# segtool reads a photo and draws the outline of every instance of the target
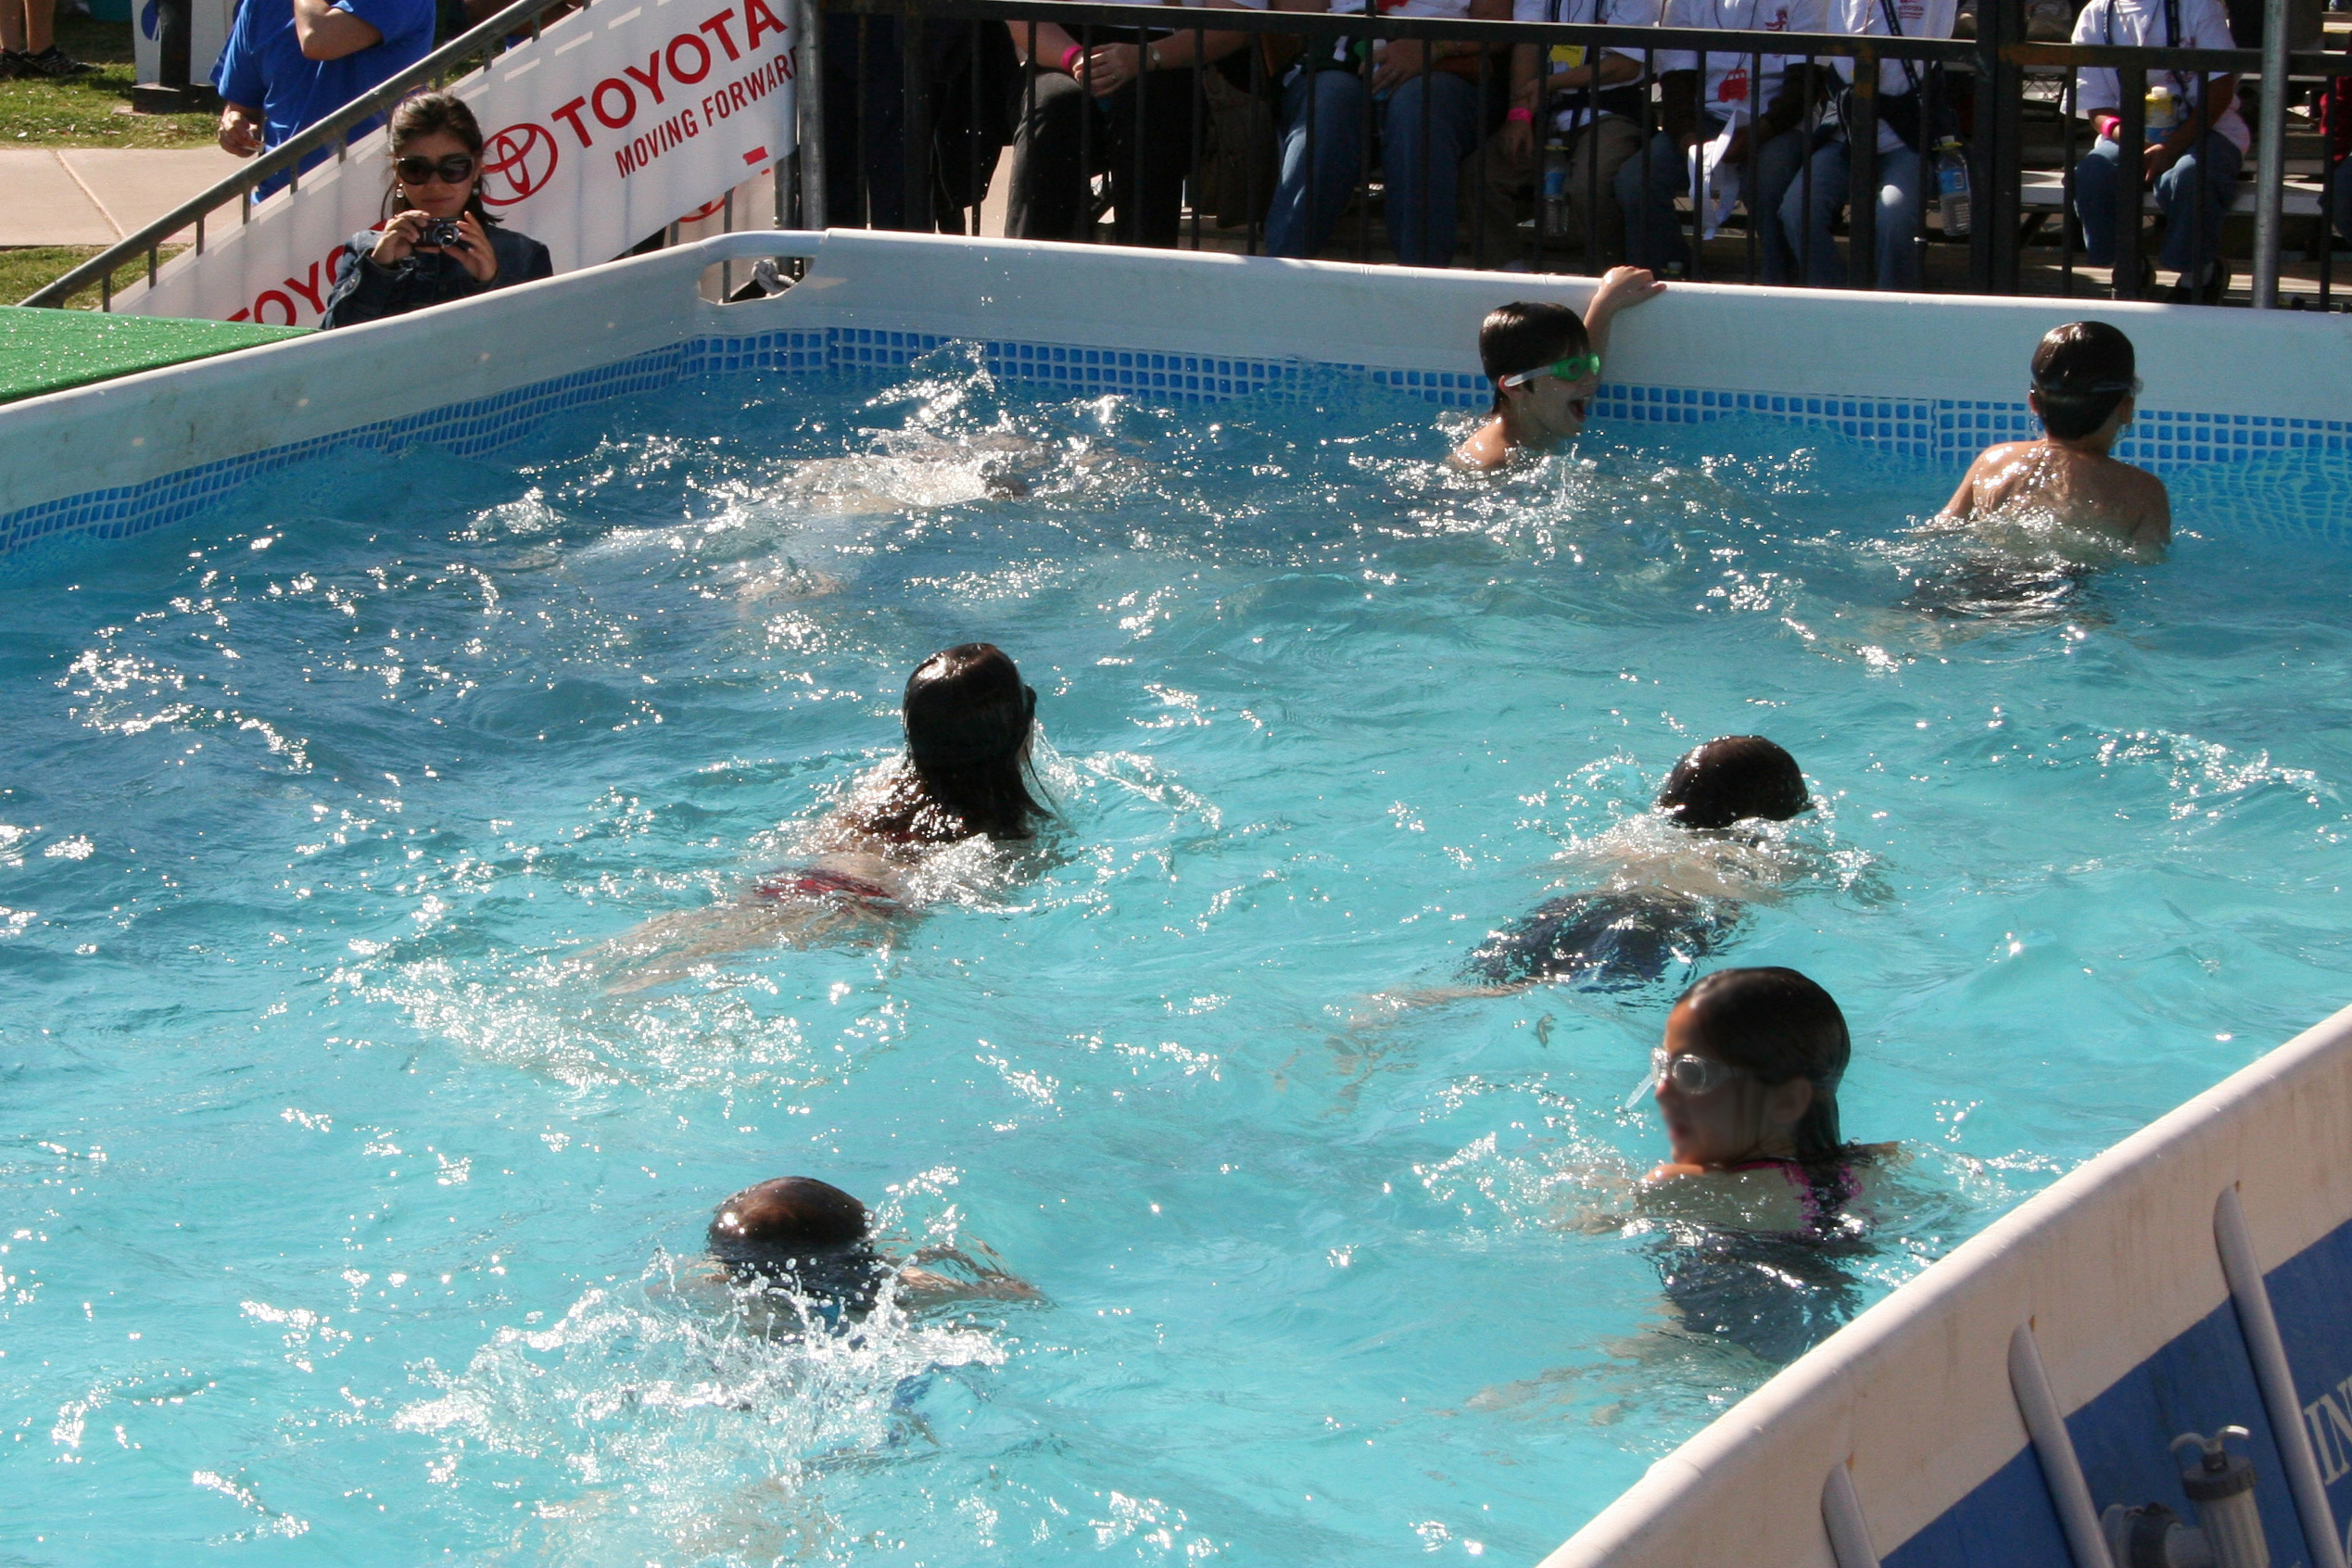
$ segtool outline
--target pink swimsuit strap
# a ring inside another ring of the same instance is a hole
[[[1725,1166],[1726,1171],[1740,1172],[1777,1168],[1797,1193],[1807,1233],[1825,1235],[1835,1224],[1845,1204],[1859,1195],[1862,1185],[1850,1162],[1842,1160],[1818,1174],[1795,1159],[1782,1157],[1768,1157]]]

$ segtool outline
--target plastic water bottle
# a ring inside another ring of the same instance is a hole
[[[1541,221],[1545,235],[1555,238],[1564,236],[1569,229],[1569,209],[1568,191],[1570,166],[1567,144],[1564,138],[1556,135],[1548,139],[1544,147],[1541,183]]]
[[[1967,163],[1956,138],[1946,138],[1936,148],[1934,166],[1939,210],[1942,232],[1947,238],[1966,237],[1969,233],[1971,218],[1971,185]]]
[[[2181,120],[2180,101],[2169,83],[2157,83],[2148,88],[2144,100],[2144,123],[2146,138],[2151,141],[2161,140],[2177,128]]]

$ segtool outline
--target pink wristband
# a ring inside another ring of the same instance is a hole
[[[1076,63],[1086,53],[1082,44],[1072,44],[1064,54],[1061,59],[1061,69],[1065,74],[1076,76]]]
[[[1534,119],[1533,110],[1524,107],[1512,107],[1506,116],[1507,123],[1531,124]]]

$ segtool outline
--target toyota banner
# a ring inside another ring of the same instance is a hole
[[[794,53],[788,0],[612,0],[560,19],[451,89],[469,103],[486,133],[480,192],[485,207],[511,227],[548,246],[558,273],[610,260],[676,220],[704,216],[732,189],[794,149]],[[207,221],[204,253],[183,252],[162,268],[154,287],[119,295],[115,309],[156,315],[317,326],[349,236],[385,221],[391,180],[384,130],[354,141],[346,158],[304,174],[299,189],[261,199],[243,225],[227,208]]]

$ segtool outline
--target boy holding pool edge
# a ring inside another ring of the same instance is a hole
[[[1567,306],[1528,302],[1507,303],[1489,313],[1481,327],[1479,346],[1483,370],[1496,389],[1489,420],[1449,457],[1452,466],[1484,474],[1500,469],[1523,452],[1554,451],[1581,433],[1591,398],[1598,388],[1611,324],[1617,312],[1652,298],[1666,287],[1643,268],[1615,267],[1603,275],[1582,318]]]

